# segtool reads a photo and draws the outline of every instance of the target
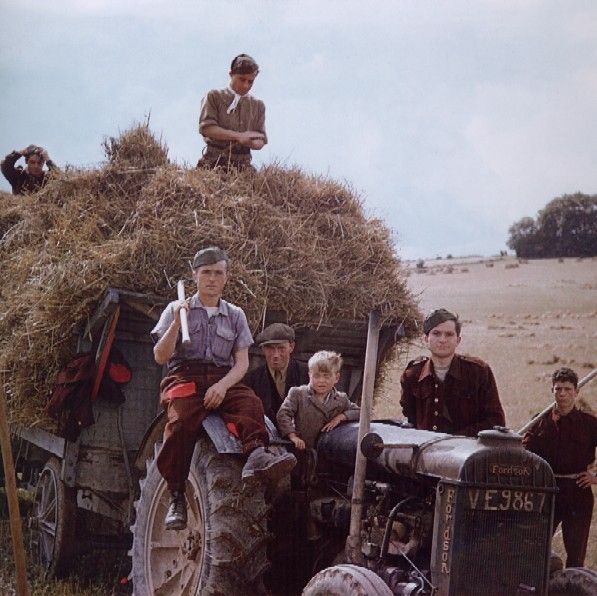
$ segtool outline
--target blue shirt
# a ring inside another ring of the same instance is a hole
[[[190,309],[188,314],[189,332],[191,343],[183,347],[180,331],[176,344],[175,350],[168,362],[168,368],[172,368],[186,360],[197,360],[221,366],[230,367],[234,365],[234,352],[241,349],[247,348],[253,344],[253,338],[244,311],[239,307],[220,299],[217,312],[210,318],[205,307],[196,293],[189,300]],[[152,330],[151,335],[156,342],[163,336],[174,319],[174,307],[178,301],[172,301],[163,311],[158,322]]]

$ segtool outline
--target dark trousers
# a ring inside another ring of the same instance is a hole
[[[573,479],[558,479],[559,492],[556,497],[554,516],[554,532],[561,522],[564,546],[567,554],[566,567],[583,567],[585,558],[592,516],[594,497],[591,489],[578,487]]]
[[[182,365],[163,379],[160,386],[161,402],[167,413],[167,422],[163,437],[163,444],[157,458],[157,467],[166,481],[170,491],[182,491],[189,473],[191,461],[196,441],[201,431],[203,421],[209,412],[203,404],[203,398],[207,389],[226,375],[230,369],[207,364],[191,365]],[[232,423],[243,446],[243,452],[249,453],[259,446],[265,446],[270,442],[264,423],[264,415],[262,403],[252,390],[243,384],[238,383],[229,389],[217,410],[227,425]],[[194,382],[195,387],[188,390],[189,395],[170,397],[176,390],[175,386]]]
[[[254,167],[251,163],[251,158],[250,149],[241,153],[235,153],[231,151],[223,150],[217,150],[206,146],[204,153],[198,162],[196,167],[200,169],[217,169],[219,168],[228,170],[231,168],[235,168],[239,170],[245,170],[256,171]]]

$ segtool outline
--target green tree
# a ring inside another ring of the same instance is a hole
[[[538,242],[537,227],[532,217],[524,217],[509,228],[509,238],[507,242],[507,246],[516,252],[517,257],[529,258],[537,256],[538,248],[537,244]]]
[[[580,193],[570,195],[563,195],[552,200],[538,213],[536,221],[529,217],[524,217],[510,227],[507,245],[514,250],[519,257],[588,257],[597,255],[597,195],[587,195]]]

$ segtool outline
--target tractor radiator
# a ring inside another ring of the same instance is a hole
[[[431,562],[432,582],[438,589],[437,594],[444,596],[512,596],[545,593],[553,511],[554,491],[534,487],[496,486],[444,481],[437,485],[433,548]]]

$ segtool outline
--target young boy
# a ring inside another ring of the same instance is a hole
[[[336,390],[335,385],[339,381],[342,358],[338,353],[327,351],[318,351],[308,361],[309,384],[291,388],[277,414],[278,427],[281,435],[288,438],[298,450],[313,448],[320,431],[328,432],[345,420],[356,421],[359,417],[359,407],[350,401],[345,393]]]

